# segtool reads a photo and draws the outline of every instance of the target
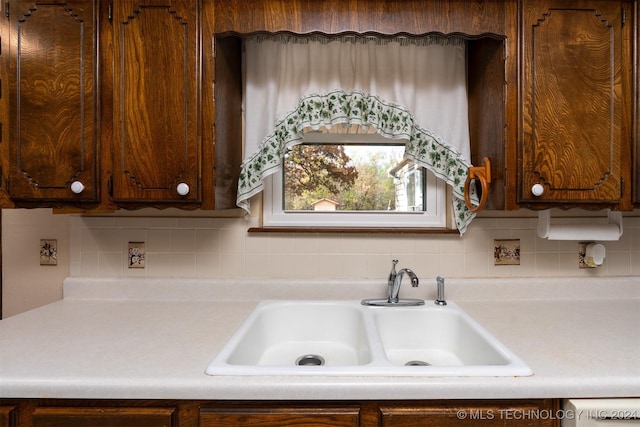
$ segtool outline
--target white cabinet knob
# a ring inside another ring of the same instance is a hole
[[[544,188],[541,184],[537,183],[538,184],[534,184],[531,189],[532,194],[537,197],[541,196],[544,192]]]
[[[79,194],[83,192],[85,188],[85,186],[79,181],[73,181],[71,184],[70,188],[73,193],[75,194]]]
[[[176,190],[179,195],[184,196],[190,193],[190,188],[188,184],[184,183],[179,183],[177,186]]]

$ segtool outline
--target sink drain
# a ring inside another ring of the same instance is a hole
[[[418,360],[412,360],[414,361],[409,361],[405,363],[405,366],[431,366],[431,364],[427,362]]]
[[[319,366],[324,365],[325,361],[323,357],[319,355],[313,354],[308,354],[298,357],[295,363],[299,366]]]

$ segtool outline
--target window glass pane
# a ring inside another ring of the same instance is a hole
[[[397,211],[402,211],[406,212],[415,211],[425,211],[424,201],[425,203],[424,191],[426,187],[425,182],[426,175],[422,167],[414,167],[411,163],[405,166],[403,170],[399,171],[400,175],[396,175],[396,181],[398,182],[396,194],[397,198]],[[400,179],[404,176],[404,180]],[[404,188],[399,186],[404,185]]]
[[[426,175],[421,167],[417,167],[413,162],[403,159],[404,145],[375,143],[367,144],[306,143],[292,147],[285,156],[283,166],[283,210],[301,212],[353,211],[386,212],[398,212],[425,211]]]

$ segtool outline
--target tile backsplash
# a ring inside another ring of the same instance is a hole
[[[399,259],[399,267],[412,267],[421,279],[428,280],[440,275],[457,278],[640,276],[640,210],[625,214],[623,237],[617,242],[605,242],[606,258],[602,266],[595,268],[579,268],[579,244],[574,241],[549,241],[536,237],[537,218],[530,211],[508,212],[485,212],[473,221],[463,239],[456,235],[331,234],[247,233],[247,227],[257,225],[257,218],[148,217],[56,215],[49,209],[2,210],[3,280],[3,316],[9,316],[62,298],[62,281],[67,276],[113,277],[260,278],[375,279],[386,280],[392,259]],[[495,265],[495,240],[519,240],[520,265]],[[41,239],[56,239],[57,248],[55,265],[41,265]],[[129,242],[144,243],[144,268],[129,268]],[[592,218],[559,218],[555,221],[591,222],[607,220]]]
[[[596,269],[579,269],[579,246],[577,241],[549,241],[536,236],[537,218],[484,217],[476,218],[462,239],[457,235],[383,235],[263,233],[247,233],[248,221],[242,218],[70,217],[71,241],[70,276],[131,277],[298,278],[386,278],[392,259],[400,259],[399,267],[411,266],[421,277],[447,276],[452,277],[527,277],[640,275],[640,217],[626,217],[623,237],[618,241],[605,243],[607,256],[604,264]],[[518,239],[520,243],[520,265],[496,265],[494,258],[496,240]],[[128,269],[128,242],[146,242],[145,269]],[[569,221],[595,222],[602,218],[573,218]]]

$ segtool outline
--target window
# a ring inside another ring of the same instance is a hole
[[[294,225],[302,226],[389,227],[425,227],[441,228],[448,223],[455,226],[462,235],[475,215],[465,204],[464,187],[470,157],[466,64],[466,40],[460,37],[427,37],[311,36],[263,34],[244,40],[244,158],[238,181],[237,205],[250,213],[250,198],[268,188],[263,226]],[[448,186],[446,190],[428,173],[422,182],[417,174],[413,179],[409,170],[395,183],[398,187],[398,205],[403,192],[408,210],[388,209],[392,202],[387,201],[387,209],[347,210],[332,192],[316,199],[311,210],[308,201],[295,210],[286,204],[288,187],[283,165],[286,156],[296,156],[287,150],[302,143],[313,144],[329,142],[310,140],[322,126],[334,129],[351,125],[375,127],[375,133],[391,139],[381,142],[375,138],[353,141],[351,136],[330,142],[343,145],[342,150],[353,144],[395,144],[404,140],[405,155],[430,171]],[[447,197],[450,209],[443,206]],[[305,140],[305,128],[311,131]]]
[[[282,170],[265,179],[264,206],[263,217],[265,226],[364,227],[442,228],[446,226],[446,185],[422,167],[403,157],[404,141],[385,138],[374,133],[342,133],[332,132],[306,132],[303,143],[290,148],[285,155]]]

